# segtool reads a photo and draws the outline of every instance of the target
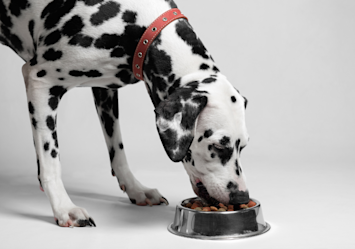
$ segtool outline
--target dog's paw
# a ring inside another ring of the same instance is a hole
[[[154,189],[148,188],[144,186],[138,182],[132,186],[120,185],[121,189],[125,192],[126,192],[129,197],[130,201],[134,204],[141,206],[143,206],[150,205],[148,206],[159,205],[165,203],[166,205],[170,205],[166,198],[161,195],[157,189]]]
[[[54,213],[56,224],[62,227],[72,227],[76,226],[77,227],[94,226],[97,227],[94,221],[89,215],[87,211],[83,208],[78,207],[74,206],[75,207],[67,208],[62,208]]]

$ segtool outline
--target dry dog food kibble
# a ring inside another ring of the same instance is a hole
[[[218,209],[214,206],[212,206],[210,207],[211,211],[217,211]]]
[[[190,200],[190,202],[189,202],[184,205],[185,207],[193,209],[197,211],[203,211],[208,212],[212,211],[216,212],[217,211],[219,212],[232,211],[254,207],[257,204],[253,201],[251,200],[250,199],[248,204],[242,204],[238,206],[232,205],[227,205],[227,206],[222,203],[217,204],[219,205],[215,205],[203,204],[201,201],[197,200]]]
[[[250,200],[248,204],[248,206],[249,208],[255,206],[256,204],[256,203]]]

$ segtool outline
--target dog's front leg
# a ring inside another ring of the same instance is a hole
[[[41,189],[45,192],[49,199],[57,224],[65,227],[95,225],[93,221],[86,210],[73,204],[64,187],[61,177],[61,166],[59,158],[59,151],[56,122],[57,118],[57,108],[61,98],[67,90],[63,85],[54,85],[46,79],[44,70],[33,69],[26,63],[23,68],[23,74],[26,85],[26,91],[28,100],[28,104],[36,152],[37,153],[38,177]]]
[[[115,89],[92,88],[96,106],[109,152],[112,170],[112,174],[117,177],[121,189],[127,193],[132,203],[139,205],[150,205],[164,203],[168,205],[168,201],[161,195],[157,189],[148,188],[141,184],[135,177],[130,170],[127,161],[123,145],[119,122],[118,119],[118,91]]]

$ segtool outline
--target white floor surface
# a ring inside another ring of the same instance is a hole
[[[75,228],[60,228],[55,224],[49,204],[44,193],[39,190],[35,174],[26,174],[27,170],[21,171],[13,167],[7,170],[1,169],[0,176],[0,197],[1,244],[9,248],[119,248],[315,248],[354,248],[355,244],[353,234],[354,215],[351,207],[355,205],[354,198],[349,198],[353,185],[351,176],[355,175],[355,169],[347,166],[349,170],[335,176],[332,172],[335,168],[324,165],[306,165],[300,166],[280,162],[272,165],[249,165],[248,169],[250,194],[261,202],[265,219],[271,226],[271,230],[261,236],[229,241],[204,241],[180,237],[170,234],[166,227],[172,222],[176,204],[183,199],[193,195],[182,167],[171,165],[155,172],[143,169],[135,173],[148,186],[157,187],[170,202],[169,206],[140,207],[133,205],[117,186],[116,180],[109,175],[109,171],[103,167],[83,173],[75,172],[75,175],[64,174],[64,180],[69,194],[75,203],[86,208],[95,220],[97,227]],[[267,168],[267,171],[260,171],[261,166]],[[287,175],[282,173],[287,165]],[[305,174],[305,168],[311,169]]]

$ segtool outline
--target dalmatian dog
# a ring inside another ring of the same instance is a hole
[[[0,42],[14,50],[25,62],[22,69],[28,101],[28,108],[33,134],[37,159],[39,185],[49,199],[57,225],[64,227],[95,225],[94,220],[85,209],[77,206],[72,202],[65,189],[61,177],[61,166],[56,123],[58,106],[63,95],[75,87],[91,87],[111,160],[112,174],[116,176],[121,189],[126,192],[132,203],[138,205],[157,205],[168,202],[158,190],[146,187],[138,181],[129,169],[124,150],[118,119],[118,88],[139,82],[132,73],[132,58],[138,42],[146,28],[159,16],[166,11],[178,6],[171,0],[0,0]],[[245,110],[247,101],[220,72],[211,56],[202,43],[186,19],[178,19],[169,24],[156,38],[149,48],[144,63],[144,80],[155,108],[157,129],[165,151],[173,162],[182,162],[190,179],[194,192],[205,200],[236,204],[248,203],[249,195],[240,160],[240,152],[246,145],[249,138],[245,123]]]

